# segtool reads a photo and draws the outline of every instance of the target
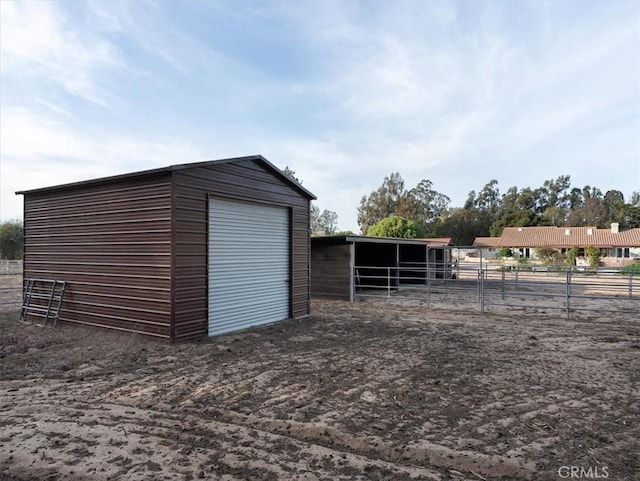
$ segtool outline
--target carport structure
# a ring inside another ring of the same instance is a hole
[[[409,239],[363,236],[325,236],[311,238],[311,297],[339,298],[353,300],[357,289],[386,287],[392,289],[399,289],[402,285],[425,284],[430,279],[441,278],[445,276],[449,268],[449,250],[443,248],[451,243],[451,239]]]
[[[175,340],[195,339],[286,319],[309,316],[309,207],[314,195],[260,155],[177,165],[69,184],[18,192],[24,195],[25,279],[52,279],[65,281],[67,286],[59,320],[133,332]]]

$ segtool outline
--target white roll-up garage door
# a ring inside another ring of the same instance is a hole
[[[209,205],[209,267],[208,282],[209,325],[208,334],[212,336],[289,318],[290,294],[290,226],[288,208],[277,207],[211,198]]]

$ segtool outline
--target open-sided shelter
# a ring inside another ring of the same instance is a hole
[[[179,165],[21,192],[24,196],[24,224],[25,242],[24,277],[63,280],[67,285],[60,316],[61,321],[106,327],[176,340],[184,340],[210,336],[286,319],[308,316],[310,308],[310,286],[309,203],[315,196],[260,155]]]
[[[311,297],[339,298],[355,300],[355,290],[359,288],[389,286],[396,289],[402,284],[424,284],[430,279],[443,278],[451,274],[450,251],[444,247],[452,244],[451,238],[425,239],[407,239],[351,235],[349,236],[324,236],[311,238]]]

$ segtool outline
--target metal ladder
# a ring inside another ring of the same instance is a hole
[[[20,315],[20,321],[26,321],[29,315],[44,318],[43,327],[46,327],[49,320],[52,319],[54,328],[57,323],[66,287],[66,281],[42,279],[25,279],[22,307]]]

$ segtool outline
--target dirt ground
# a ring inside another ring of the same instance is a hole
[[[69,325],[51,329],[17,322],[17,309],[0,311],[0,474],[0,480],[364,480],[562,480],[573,471],[587,478],[629,481],[640,479],[640,321],[638,314],[609,316],[595,313],[567,318],[560,312],[495,312],[484,314],[446,309],[427,309],[423,301],[396,299],[355,302],[314,301],[312,318],[284,322],[202,342],[173,345],[133,335]]]

